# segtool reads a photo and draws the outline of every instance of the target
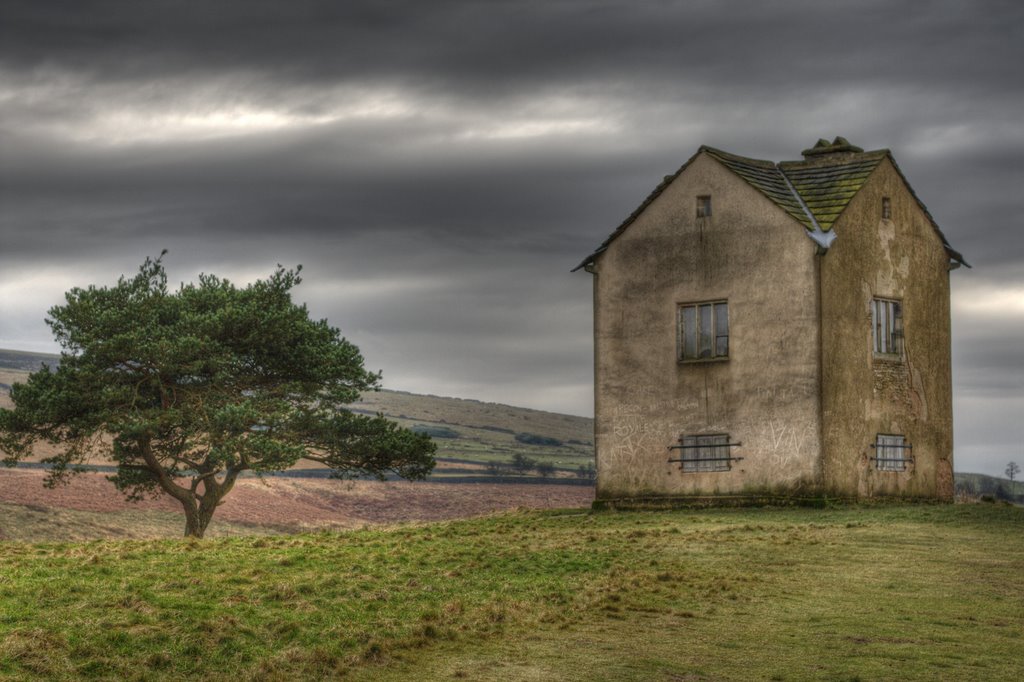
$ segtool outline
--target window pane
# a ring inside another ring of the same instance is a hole
[[[888,352],[887,336],[889,327],[887,317],[886,303],[883,301],[878,301],[879,317],[878,330],[879,328],[879,352],[884,353]]]
[[[876,459],[877,469],[887,471],[903,471],[906,467],[905,462],[906,456],[905,449],[902,447],[905,443],[905,437],[897,435],[887,435],[879,434],[876,439]]]
[[[891,347],[891,352],[897,354],[901,353],[903,336],[903,324],[901,304],[898,302],[892,302],[892,324]]]
[[[700,340],[700,344],[699,357],[704,358],[712,357],[712,306],[709,304],[699,306],[700,310],[699,334]]]
[[[698,449],[694,447],[697,443],[693,436],[683,436],[682,441],[683,448],[681,451],[682,467],[684,471],[692,471],[696,470],[696,463],[692,461],[698,458]]]
[[[871,316],[872,338],[872,347],[875,352],[879,351],[878,315],[878,309],[879,301],[875,300],[872,300],[871,305]]]
[[[697,358],[696,341],[696,308],[692,306],[683,307],[683,358]]]
[[[728,311],[727,304],[723,303],[715,304],[715,356],[728,356]]]

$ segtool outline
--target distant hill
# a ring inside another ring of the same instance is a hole
[[[42,364],[54,366],[59,363],[59,355],[0,349],[0,368],[15,370],[34,371]]]
[[[465,399],[383,390],[365,394],[360,402],[352,404],[353,411],[366,414],[380,413],[406,427],[430,434],[438,445],[438,457],[444,462],[435,477],[479,479],[495,471],[495,466],[506,464],[517,454],[554,466],[555,476],[572,477],[580,468],[593,466],[593,419]],[[0,349],[0,407],[11,407],[7,393],[11,384],[22,381],[41,364],[55,365],[60,356]],[[503,478],[513,478],[510,471],[502,470]]]
[[[955,473],[955,480],[956,491],[958,495],[968,498],[978,498],[986,496],[1011,502],[1024,506],[1024,481],[1011,481],[1005,478],[989,476],[984,474],[970,473]]]
[[[593,462],[593,419],[480,401],[383,390],[363,395],[362,401],[352,405],[354,410],[370,414],[379,412],[404,426],[431,434],[438,446],[440,456],[484,463],[505,462],[517,453],[564,468],[573,468]]]

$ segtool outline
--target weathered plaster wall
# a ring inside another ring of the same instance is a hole
[[[718,162],[702,153],[595,262],[595,401],[599,499],[640,496],[669,496],[787,491],[820,483],[819,340],[816,257],[802,226]],[[679,363],[676,358],[676,308],[679,303],[728,299],[730,320],[730,356],[725,362]],[[679,464],[666,463],[679,452],[667,450],[682,434],[725,433],[744,445],[732,453],[745,458],[727,472],[682,473]],[[698,220],[695,208],[698,195],[712,195],[713,217]]]
[[[826,486],[839,494],[867,497],[892,495],[951,499],[953,491],[952,468],[952,423],[948,257],[938,236],[889,160],[883,161],[834,226],[838,239],[821,261],[822,294],[824,467]],[[877,358],[873,355],[870,304],[875,296],[903,301],[905,351],[900,361]],[[877,471],[871,460],[875,452],[870,446],[878,433],[903,434],[912,446],[913,464],[904,472]],[[891,197],[892,220],[881,220],[882,196]]]

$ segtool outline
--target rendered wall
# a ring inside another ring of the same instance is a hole
[[[888,159],[878,167],[834,226],[838,239],[821,261],[822,293],[824,469],[827,488],[839,494],[866,497],[891,495],[951,499],[953,492],[952,463],[952,420],[948,257],[939,237]],[[875,357],[872,346],[870,303],[875,296],[903,301],[905,351],[901,360],[895,361]],[[870,447],[878,433],[902,434],[911,445],[914,463],[902,472],[878,471],[871,460],[875,451]],[[881,220],[882,196],[891,197],[892,220]]]
[[[819,329],[815,246],[801,225],[714,159],[701,153],[595,261],[595,428],[598,474],[597,499],[644,497],[786,492],[819,486],[821,478]],[[676,354],[676,310],[679,303],[728,299],[730,322],[730,353],[727,361],[679,364]],[[727,472],[682,473],[679,465],[666,462],[680,452],[667,450],[683,434],[728,433],[731,441],[743,443],[731,453],[744,458]],[[713,217],[698,220],[695,208],[698,195],[712,196]]]

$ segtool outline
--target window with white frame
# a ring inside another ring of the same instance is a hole
[[[729,353],[729,323],[728,306],[726,300],[678,305],[677,314],[677,357],[679,361],[725,360]]]
[[[876,469],[880,471],[905,471],[908,462],[912,461],[910,445],[906,443],[905,437],[901,435],[877,434],[874,446],[875,452],[874,460]]]
[[[873,349],[875,354],[897,358],[901,356],[903,345],[903,324],[902,303],[897,300],[874,298],[871,306]]]
[[[729,471],[731,467],[731,447],[728,434],[711,434],[707,435],[683,435],[679,440],[681,447],[679,448],[681,455],[679,460],[684,473],[695,472],[706,472]]]

